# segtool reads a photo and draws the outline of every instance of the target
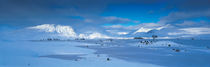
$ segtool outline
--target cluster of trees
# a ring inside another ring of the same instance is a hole
[[[152,35],[153,40],[154,40],[159,37],[156,35]],[[134,37],[134,39],[145,39],[142,37]]]
[[[145,38],[139,37],[134,37],[134,39],[143,39]]]
[[[46,39],[42,39],[39,41],[46,41],[44,40],[51,41],[57,41],[61,39],[55,38],[48,38]]]
[[[75,38],[75,40],[85,40],[85,38]]]
[[[61,41],[61,39],[55,38],[49,38],[45,39],[40,39],[40,41]],[[75,38],[75,40],[85,40],[85,38]],[[66,39],[69,40],[71,39]]]
[[[156,35],[152,35],[153,40],[154,40],[159,37]]]

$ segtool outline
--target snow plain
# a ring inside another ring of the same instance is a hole
[[[189,40],[185,39],[181,40],[174,39],[170,40],[155,40],[157,41],[150,40],[146,40],[124,39],[116,39],[112,40],[106,39],[97,39],[93,40],[79,40],[57,41],[30,41],[26,40],[10,41],[0,41],[0,67],[210,67],[210,40]],[[151,41],[151,43],[147,44],[140,42]]]

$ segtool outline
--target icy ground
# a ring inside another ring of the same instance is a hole
[[[210,41],[208,40],[175,40],[177,39],[171,40],[155,40],[157,41],[149,40],[136,40],[132,39],[122,40],[113,40],[99,39],[97,40],[79,40],[57,41],[30,41],[26,40],[10,41],[0,41],[0,67],[210,67]],[[147,44],[144,42],[146,41],[150,42]]]

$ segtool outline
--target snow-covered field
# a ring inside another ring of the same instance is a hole
[[[116,39],[112,40],[106,39],[96,39],[94,40],[80,40],[58,41],[30,41],[26,40],[10,41],[0,41],[0,67],[210,67],[210,40],[186,40],[188,39],[178,40],[174,39],[174,40],[145,40],[123,39]],[[148,41],[148,43],[145,42]]]

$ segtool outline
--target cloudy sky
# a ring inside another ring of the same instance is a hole
[[[20,32],[27,32],[22,30],[25,29],[30,30],[34,29],[39,30],[36,32],[45,32],[50,33],[48,32],[58,33],[58,35],[69,37],[83,37],[87,36],[91,38],[92,37],[121,37],[140,36],[144,37],[145,33],[156,31],[152,33],[164,37],[189,37],[210,36],[210,0],[0,0],[0,27],[1,35],[3,36],[12,32],[12,34]],[[25,35],[25,33],[21,33],[17,35]]]

